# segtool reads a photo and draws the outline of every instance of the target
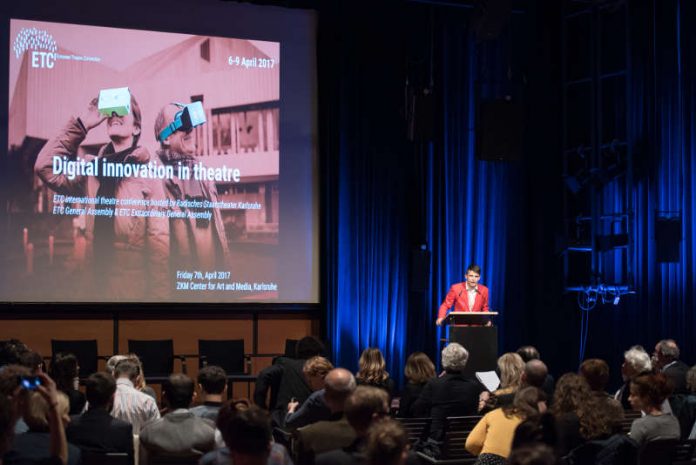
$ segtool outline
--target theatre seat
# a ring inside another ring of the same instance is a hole
[[[199,368],[211,365],[215,365],[223,368],[228,375],[241,374],[246,374],[248,373],[243,339],[231,340],[207,340],[199,339],[198,343],[199,357]]]
[[[152,383],[161,383],[167,379],[173,373],[174,365],[174,351],[172,338],[165,340],[128,340],[128,351],[137,355],[140,359],[142,363],[146,381]]]

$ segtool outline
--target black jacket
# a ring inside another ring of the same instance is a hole
[[[680,360],[677,360],[670,365],[663,369],[663,373],[667,378],[673,390],[673,394],[687,394],[689,393],[686,382],[686,374],[690,367]]]
[[[266,409],[266,397],[271,391],[271,401],[268,406],[276,425],[283,426],[288,404],[293,397],[302,404],[313,392],[304,378],[303,371],[305,360],[285,357],[278,357],[273,365],[261,371],[257,377],[254,393],[254,403]]]
[[[127,453],[129,457],[129,463],[133,464],[133,438],[132,425],[124,421],[114,418],[105,409],[91,409],[79,416],[74,416],[66,429],[67,440],[84,451],[103,453],[112,452]]]
[[[400,399],[398,416],[402,418],[412,418],[416,417],[414,410],[415,404],[424,388],[426,383],[420,384],[409,383],[404,386]]]

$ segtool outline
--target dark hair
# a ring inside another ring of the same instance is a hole
[[[228,448],[232,451],[246,455],[255,455],[268,454],[270,445],[272,439],[270,418],[267,412],[245,400],[235,400],[225,404],[218,413],[217,426]]]
[[[536,359],[533,359],[525,363],[524,371],[525,381],[527,385],[534,386],[540,388],[542,388],[546,379],[548,375],[548,369],[544,363],[540,360]]]
[[[430,379],[435,377],[436,373],[434,364],[426,354],[422,352],[414,352],[408,357],[404,371],[404,375],[410,383],[417,384],[424,384]]]
[[[25,376],[30,376],[32,371],[23,366],[13,364],[4,366],[2,370],[0,370],[0,396],[12,396],[19,385],[20,377]]]
[[[654,408],[659,408],[664,401],[671,393],[671,387],[667,379],[663,373],[653,374],[640,375],[630,381],[630,390],[634,392],[639,397],[646,400],[649,405]]]
[[[603,391],[608,383],[609,377],[609,366],[603,359],[589,359],[582,362],[579,369],[580,376],[583,376],[588,383],[592,391]]]
[[[305,360],[318,355],[323,355],[325,351],[325,346],[320,340],[315,337],[311,336],[306,336],[298,341],[296,348],[296,358]]]
[[[521,356],[525,363],[535,359],[540,359],[540,353],[535,347],[530,345],[520,347],[517,351],[517,354]]]
[[[86,398],[89,403],[89,408],[104,408],[109,405],[116,390],[116,385],[114,377],[108,373],[104,372],[97,372],[90,375],[85,381],[86,391]]]
[[[44,364],[43,357],[37,352],[29,350],[22,353],[19,357],[19,364],[33,370],[39,369],[43,370]]]
[[[611,434],[614,426],[609,417],[605,415],[601,405],[593,395],[587,382],[582,376],[574,373],[565,373],[558,381],[555,388],[551,410],[556,418],[565,413],[575,413],[579,419],[580,425],[580,433],[584,439],[593,439]]]
[[[74,388],[74,380],[78,375],[79,371],[78,360],[74,354],[62,352],[54,355],[53,359],[50,366],[50,375],[55,382],[58,389],[66,393],[72,391]]]
[[[508,418],[514,415],[524,419],[537,418],[540,414],[538,404],[547,400],[546,394],[540,389],[530,386],[518,390],[515,394],[513,404],[502,407],[504,413]]]
[[[29,350],[27,346],[24,343],[17,339],[10,339],[0,344],[0,367],[2,366],[20,363],[20,355]]]
[[[14,429],[16,421],[15,415],[13,413],[12,403],[7,395],[0,395],[0,457],[6,453],[11,446],[14,433]]]
[[[192,401],[195,387],[192,379],[186,375],[179,373],[170,375],[168,379],[162,384],[163,392],[166,397],[168,406],[172,409],[183,408],[188,408]]]
[[[117,379],[123,377],[122,375],[126,375],[131,381],[135,380],[140,373],[140,365],[134,360],[128,358],[118,362],[114,369],[114,377]]]
[[[408,436],[405,430],[398,422],[391,419],[386,419],[377,422],[371,427],[368,433],[367,442],[366,453],[369,465],[393,465],[398,464],[403,453],[408,447]]]
[[[465,275],[466,273],[467,275],[469,271],[471,271],[479,275],[481,275],[481,267],[478,265],[474,264],[470,264],[467,268]]]
[[[532,444],[513,450],[508,459],[507,464],[510,465],[554,465],[558,463],[552,449],[548,446],[544,444],[536,443],[538,444]]]
[[[200,370],[196,381],[201,385],[204,391],[209,394],[221,394],[224,390],[227,384],[227,374],[221,367],[213,365],[208,365]]]
[[[358,386],[352,394],[346,399],[344,411],[349,424],[358,432],[367,430],[372,422],[375,414],[380,415],[389,415],[389,396],[385,390],[370,386]]]

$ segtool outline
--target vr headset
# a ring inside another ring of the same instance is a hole
[[[176,131],[182,131],[187,132],[194,128],[203,124],[206,122],[206,118],[202,103],[199,100],[186,105],[175,103],[173,103],[182,109],[174,116],[174,121],[162,130],[159,135],[159,141],[161,142],[165,140]]]
[[[123,87],[121,88],[116,88],[100,90],[98,101],[98,110],[100,114],[107,117],[111,117],[114,113],[119,116],[124,116],[130,113],[131,105],[131,95],[128,87]]]

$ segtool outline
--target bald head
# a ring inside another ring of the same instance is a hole
[[[528,386],[533,386],[538,388],[542,387],[548,374],[548,369],[544,362],[538,359],[534,359],[527,362],[523,373],[523,383]]]
[[[355,390],[357,385],[353,374],[348,370],[341,368],[335,368],[328,373],[324,379],[325,391],[325,402],[332,412],[343,412],[345,401]]]

